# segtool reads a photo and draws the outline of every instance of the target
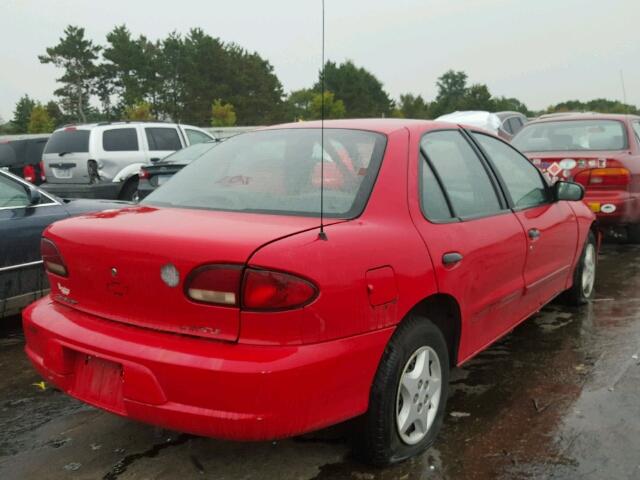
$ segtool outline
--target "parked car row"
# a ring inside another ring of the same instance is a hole
[[[119,415],[176,430],[235,440],[262,440],[293,436],[357,417],[356,452],[371,463],[381,465],[404,460],[432,446],[444,419],[450,369],[470,359],[560,294],[578,305],[594,297],[598,238],[594,213],[582,202],[584,186],[560,178],[554,184],[511,144],[481,129],[442,122],[379,119],[308,122],[270,127],[215,143],[194,146],[142,170],[150,192],[139,204],[54,222],[44,232],[40,248],[52,292],[23,311],[27,355],[45,379],[79,400]],[[67,158],[67,148],[57,148],[73,166],[51,165],[47,168],[71,169],[70,178],[88,178],[96,173],[85,167],[89,153]],[[101,163],[107,179],[115,178],[110,163]],[[75,132],[64,136],[73,145],[79,137]],[[24,206],[26,216],[38,205]],[[17,201],[9,192],[6,203]],[[66,177],[52,170],[54,178]]]

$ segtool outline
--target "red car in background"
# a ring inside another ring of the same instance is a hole
[[[549,186],[538,169],[509,144],[487,133],[438,122],[381,119],[328,121],[322,131],[318,122],[277,126],[231,138],[193,161],[135,207],[56,222],[43,234],[42,251],[51,286],[51,294],[23,312],[27,355],[43,377],[76,398],[125,417],[201,435],[240,440],[262,440],[293,436],[359,416],[358,452],[370,462],[380,465],[401,461],[432,445],[444,418],[450,368],[466,362],[562,292],[576,304],[593,297],[596,263],[595,215],[582,203],[583,187],[565,181]],[[324,225],[320,231],[321,183]]]
[[[586,189],[585,202],[596,213],[599,225],[604,228],[625,228],[629,241],[640,244],[640,116],[590,113],[551,116],[528,123],[512,141],[513,145],[526,154],[533,164],[542,170],[552,182],[558,179],[569,180],[582,184]]]

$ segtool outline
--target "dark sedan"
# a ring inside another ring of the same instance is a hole
[[[64,200],[43,191],[15,175],[0,169],[0,319],[20,312],[22,308],[46,293],[49,287],[42,266],[40,254],[40,238],[45,227],[58,220],[86,213],[126,206],[126,202],[91,200]]]
[[[215,141],[206,142],[193,145],[178,151],[166,157],[154,164],[142,167],[139,173],[138,191],[134,197],[135,202],[141,200],[167,181],[185,166],[201,156],[219,143],[220,139]]]

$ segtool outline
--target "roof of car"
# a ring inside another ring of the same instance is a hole
[[[611,120],[626,121],[632,119],[640,119],[640,116],[624,114],[607,114],[595,112],[581,112],[577,113],[563,112],[555,114],[550,114],[534,120],[528,123],[556,122],[559,121],[582,120]]]
[[[452,123],[429,120],[410,119],[398,118],[370,118],[366,119],[350,119],[328,120],[324,120],[324,128],[338,128],[343,129],[366,130],[387,134],[405,128],[412,129],[418,127],[431,127],[431,129],[442,128],[451,128]],[[305,121],[275,125],[263,128],[262,130],[269,129],[298,128],[320,128],[322,125],[322,121],[317,120],[313,121]]]
[[[106,122],[71,124],[65,125],[55,130],[58,131],[68,129],[78,129],[89,130],[93,128],[99,127],[116,126],[129,125],[136,126],[134,125],[157,126],[171,126],[178,125],[177,123],[157,121],[116,121],[110,122],[104,121]],[[186,125],[186,124],[182,126],[189,127],[193,127],[190,125]]]

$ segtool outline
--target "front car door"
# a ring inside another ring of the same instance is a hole
[[[26,184],[15,177],[0,172],[0,317],[18,313],[21,308],[41,296],[47,288],[46,278],[43,271],[40,255],[40,239],[44,228],[52,222],[67,216],[67,212],[61,204],[41,192],[41,201],[36,205],[30,205]]]
[[[524,287],[523,273],[527,248],[524,233],[518,220],[509,208],[493,174],[466,133],[459,129],[429,131],[421,137],[416,152],[419,183],[417,201],[410,203],[414,222],[423,239],[431,257],[440,293],[453,296],[461,307],[462,325],[458,360],[463,361],[482,349],[513,327],[523,316],[521,301]]]
[[[578,246],[578,225],[573,211],[567,202],[554,202],[551,190],[538,169],[514,148],[505,142],[480,132],[470,132],[488,159],[500,181],[511,206],[526,233],[527,241],[527,259],[524,273],[525,281],[525,302],[532,313],[565,289],[570,276],[576,255],[581,250]]]

